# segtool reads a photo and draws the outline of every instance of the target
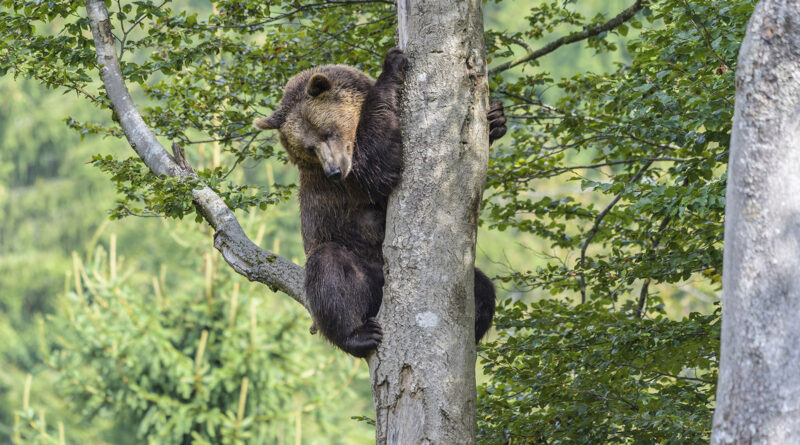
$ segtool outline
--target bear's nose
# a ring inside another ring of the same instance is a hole
[[[342,177],[340,168],[336,167],[333,168],[326,172],[326,176],[330,179],[334,181],[340,181]]]

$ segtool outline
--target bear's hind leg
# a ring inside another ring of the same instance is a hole
[[[378,264],[372,264],[358,257],[345,247],[336,243],[325,243],[315,248],[309,253],[306,266],[306,290],[310,309],[316,325],[321,333],[334,344],[345,351],[357,357],[366,357],[370,351],[374,350],[382,339],[382,330],[374,318],[380,307],[383,283],[382,266]]]
[[[475,268],[474,282],[475,308],[476,313],[475,318],[475,340],[477,344],[491,326],[495,310],[496,298],[494,285],[488,277],[479,269]]]

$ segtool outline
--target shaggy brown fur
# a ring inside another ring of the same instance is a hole
[[[354,68],[342,65],[321,66],[295,75],[287,84],[278,109],[269,117],[255,120],[253,125],[262,130],[276,129],[291,161],[298,166],[300,177],[300,203],[302,236],[306,253],[306,289],[310,310],[315,323],[324,336],[340,348],[357,357],[365,357],[382,339],[382,331],[375,319],[381,304],[384,281],[382,247],[384,237],[387,197],[399,180],[402,168],[402,152],[398,100],[407,59],[399,49],[392,49],[385,57],[382,74],[375,80]],[[495,294],[493,284],[483,273],[475,269],[476,343],[490,327],[495,307]],[[494,140],[506,132],[502,105],[495,101],[490,112],[490,139]]]

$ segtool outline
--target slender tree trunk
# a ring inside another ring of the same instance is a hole
[[[410,58],[402,103],[404,150],[404,178],[390,199],[384,248],[386,281],[380,319],[385,333],[383,343],[370,361],[376,417],[376,435],[378,444],[472,444],[475,436],[475,373],[473,270],[477,218],[486,175],[488,152],[488,131],[486,119],[488,96],[481,0],[398,0],[400,46]]]
[[[800,444],[800,3],[793,0],[761,0],[753,14],[739,56],[736,83],[736,99],[728,177],[726,203],[721,363],[712,444]]]

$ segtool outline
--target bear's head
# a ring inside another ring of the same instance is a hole
[[[330,65],[315,68],[297,74],[287,82],[282,99],[273,114],[265,118],[256,118],[253,123],[259,130],[278,130],[280,140],[292,162],[303,168],[321,167],[327,177],[335,181],[343,180],[351,172],[353,152],[355,148],[356,132],[360,118],[362,104],[374,81],[369,76],[354,68],[342,65]]]

